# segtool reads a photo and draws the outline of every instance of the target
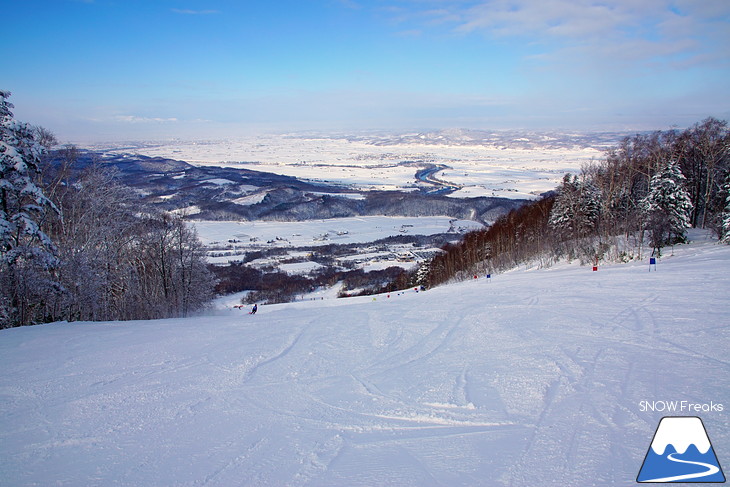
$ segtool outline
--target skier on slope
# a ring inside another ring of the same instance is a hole
[[[257,310],[257,304],[254,304],[254,305],[250,313],[248,314],[256,314]]]

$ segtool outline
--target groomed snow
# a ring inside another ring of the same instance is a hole
[[[544,270],[521,268],[502,275],[416,292],[373,298],[330,299],[260,307],[256,316],[229,307],[194,318],[116,323],[60,323],[0,331],[3,373],[0,377],[0,485],[230,486],[235,485],[318,486],[573,486],[633,484],[660,418],[668,413],[640,408],[642,400],[724,404],[724,411],[685,414],[701,415],[721,464],[729,463],[730,350],[730,247],[704,242],[674,248],[674,255],[661,259],[656,273],[645,263],[600,266],[598,273],[572,263]]]

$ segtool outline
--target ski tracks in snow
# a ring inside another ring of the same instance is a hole
[[[427,465],[442,441],[458,441],[495,443],[515,431],[522,432],[524,428],[507,419],[504,411],[478,407],[472,401],[472,364],[483,359],[478,338],[473,346],[475,328],[481,327],[481,321],[458,313],[452,320],[445,310],[438,319],[419,322],[417,316],[412,327],[403,327],[397,322],[391,323],[366,309],[356,319],[344,324],[324,314],[316,331],[311,324],[292,326],[290,338],[278,352],[261,361],[249,371],[241,393],[249,403],[263,410],[280,425],[321,430],[320,440],[297,453],[291,450],[289,462],[298,465],[288,484],[303,485],[317,477],[316,485],[328,485],[324,478],[341,479],[353,476],[350,465],[354,458],[376,460],[383,448],[391,449],[414,469],[413,476],[431,479],[427,485],[439,485],[438,473],[430,473]],[[471,469],[489,463],[479,456],[469,455]],[[369,476],[359,472],[365,486],[376,482],[377,470]],[[345,356],[333,360],[340,352],[338,346],[346,349]]]
[[[640,413],[640,400],[683,400],[728,402],[727,326],[727,248],[710,249],[721,259],[693,263],[671,275],[669,265],[652,274],[631,266],[601,269],[597,274],[576,266],[495,276],[493,282],[474,281],[391,298],[341,300],[262,307],[255,317],[235,315],[117,324],[57,324],[23,330],[3,330],[0,351],[6,358],[6,372],[0,380],[1,470],[13,485],[167,485],[219,487],[233,485],[339,486],[408,485],[426,486],[623,485],[633,482],[660,414]],[[695,265],[702,275],[689,287],[679,279]],[[713,444],[726,449],[729,439],[722,429],[713,435]],[[704,282],[721,282],[721,292],[711,294],[698,285]]]
[[[275,353],[271,356],[263,359],[255,363],[245,372],[245,377],[242,379],[244,383],[251,380],[256,376],[257,372],[268,365],[272,364],[277,361],[285,358],[298,343],[303,335],[306,333],[307,328],[305,327],[292,334],[287,343],[280,351]]]
[[[622,410],[620,396],[624,391],[622,382],[614,379],[617,374],[630,375],[623,358],[612,346],[594,349],[562,345],[550,350],[548,354],[558,368],[558,372],[545,388],[542,407],[533,424],[531,434],[519,459],[511,468],[510,485],[591,485],[599,480],[611,485],[620,475],[614,471],[632,460],[629,452],[625,452],[623,436],[626,422],[622,417],[628,412]],[[597,457],[593,449],[597,443],[610,453],[608,457]],[[604,478],[595,479],[595,472],[603,472]]]

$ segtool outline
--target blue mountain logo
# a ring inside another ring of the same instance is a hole
[[[726,479],[718,461],[702,421],[699,417],[665,417],[661,419],[636,480],[640,483],[665,483],[676,482],[711,483],[724,483]]]

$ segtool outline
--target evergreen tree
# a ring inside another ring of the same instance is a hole
[[[691,226],[690,217],[693,207],[690,197],[685,188],[685,179],[677,163],[672,161],[651,178],[649,192],[642,202],[642,206],[647,216],[647,223],[655,248],[660,248],[665,244],[685,241],[686,229]]]
[[[550,213],[548,222],[551,227],[566,234],[567,237],[583,237],[590,233],[594,230],[600,214],[601,202],[600,190],[585,176],[580,180],[574,175],[566,174],[561,185],[558,190],[558,195]]]
[[[574,228],[575,207],[577,206],[577,195],[578,191],[576,177],[566,174],[561,185],[558,189],[558,195],[550,213],[548,222],[551,227],[557,230],[572,232]]]
[[[38,303],[53,290],[54,283],[49,273],[56,263],[54,252],[55,248],[51,240],[40,228],[47,209],[58,210],[34,182],[39,171],[40,159],[44,149],[36,140],[37,131],[31,125],[14,120],[11,110],[14,106],[7,101],[11,93],[0,90],[0,327],[28,324],[38,319],[33,313],[41,308]]]
[[[431,270],[431,260],[428,260],[421,263],[418,267],[416,271],[414,280],[415,284],[420,285],[427,287],[430,287],[430,281],[429,277]]]
[[[600,216],[601,204],[601,195],[600,191],[589,179],[585,178],[579,186],[578,210],[576,215],[577,225],[581,232],[581,236],[594,232]]]

